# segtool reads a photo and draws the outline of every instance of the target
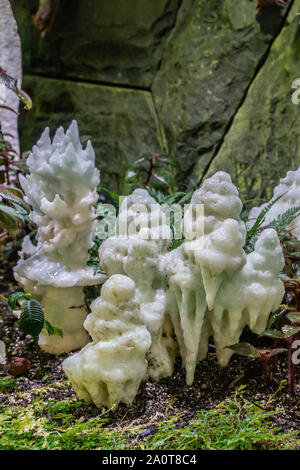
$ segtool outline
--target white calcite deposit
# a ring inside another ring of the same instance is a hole
[[[136,288],[134,281],[125,275],[113,275],[103,286],[101,296],[92,303],[91,308],[92,312],[85,321],[85,327],[92,337],[93,342],[84,347],[81,351],[66,359],[63,364],[64,369],[70,380],[78,397],[88,403],[93,402],[99,407],[105,406],[110,407],[121,402],[131,404],[137,394],[141,381],[146,377],[147,371],[146,354],[151,345],[151,337],[144,323],[140,313],[140,309],[135,296]]]
[[[219,172],[204,182],[201,188],[194,193],[191,203],[183,218],[183,228],[191,235],[176,249],[169,251],[171,236],[163,208],[154,201],[145,190],[137,190],[123,201],[117,223],[118,233],[104,242],[100,249],[100,261],[109,278],[103,286],[101,296],[92,305],[92,314],[86,319],[85,326],[94,340],[79,353],[64,361],[64,368],[79,397],[98,406],[110,406],[119,402],[131,403],[141,380],[149,376],[155,380],[172,375],[175,357],[180,353],[186,373],[187,384],[192,384],[197,363],[206,356],[210,337],[214,340],[218,362],[226,366],[232,353],[227,347],[238,341],[243,329],[247,325],[256,333],[260,333],[265,329],[270,312],[278,308],[284,294],[284,288],[279,276],[284,264],[283,254],[277,234],[272,228],[261,232],[253,252],[246,255],[244,248],[246,228],[240,217],[242,205],[236,189],[227,173]],[[125,328],[126,334],[142,327],[144,336],[143,348],[139,348],[137,340],[133,342],[131,356],[120,349]],[[119,292],[123,285],[132,287],[125,301]],[[102,359],[101,347],[105,348],[108,340],[109,354]],[[119,318],[123,326],[117,329],[119,336],[114,333]],[[147,370],[141,369],[141,365],[146,358],[148,362]],[[130,365],[136,362],[136,376]],[[125,386],[128,373],[128,392]],[[146,342],[146,331],[151,335]],[[144,208],[153,209],[151,213]]]
[[[266,214],[265,220],[263,225],[267,225],[289,209],[300,206],[300,167],[295,171],[288,171],[285,177],[281,179],[278,185],[274,188],[272,200],[278,199]],[[268,203],[266,203],[254,208],[250,211],[249,218],[249,225],[251,226],[261,211],[266,207]],[[300,215],[297,218],[293,220],[290,226],[291,232],[299,241],[300,239]]]
[[[167,253],[172,237],[172,233],[159,204],[143,189],[137,189],[129,196],[125,198],[121,206],[117,224],[119,234],[104,241],[99,249],[100,263],[108,276],[115,274],[123,274],[134,280],[136,287],[136,299],[140,307],[141,316],[151,335],[152,341],[151,348],[147,356],[149,363],[148,374],[155,380],[171,375],[173,371],[176,345],[172,337],[172,328],[169,315],[167,315],[168,303],[168,293],[166,287],[165,273],[162,268],[162,256]],[[120,236],[120,234],[127,232],[128,236]]]
[[[89,337],[83,327],[83,323],[87,314],[82,287],[104,282],[106,276],[100,275],[95,276],[92,268],[86,265],[89,258],[88,249],[92,246],[96,220],[93,206],[97,200],[97,186],[99,182],[99,172],[95,167],[95,155],[90,141],[84,150],[81,145],[76,121],[73,121],[66,134],[61,126],[57,131],[51,143],[47,127],[26,161],[30,172],[28,176],[20,176],[20,181],[25,194],[25,199],[32,207],[31,218],[38,228],[37,238],[38,242],[35,248],[27,237],[23,243],[21,257],[15,269],[15,278],[23,285],[24,289],[40,300],[45,309],[45,317],[52,325],[63,329],[63,338],[49,335],[43,331],[40,336],[40,346],[49,353],[58,354],[70,351],[82,347],[89,341]]]

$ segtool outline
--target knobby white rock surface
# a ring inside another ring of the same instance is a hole
[[[207,355],[209,337],[214,338],[218,360],[221,365],[226,365],[232,353],[227,347],[238,341],[243,329],[247,324],[255,333],[260,333],[265,329],[270,312],[278,308],[284,294],[284,288],[279,276],[284,264],[281,246],[276,232],[271,229],[264,230],[257,241],[253,252],[247,255],[243,249],[246,231],[245,225],[240,218],[242,205],[229,174],[218,172],[203,183],[202,187],[194,193],[191,204],[182,222],[193,235],[174,250],[169,251],[171,236],[162,208],[143,190],[137,190],[124,200],[117,223],[119,234],[104,241],[100,248],[100,260],[110,279],[102,287],[102,296],[92,304],[93,313],[86,320],[85,325],[94,341],[79,353],[64,361],[64,367],[79,397],[103,407],[122,402],[131,403],[142,374],[137,366],[137,378],[127,394],[124,390],[125,378],[131,358],[125,361],[122,354],[114,354],[114,349],[109,349],[110,365],[94,352],[101,349],[102,340],[99,331],[103,331],[104,342],[110,337],[110,332],[120,315],[128,321],[128,328],[132,328],[132,317],[151,334],[151,342],[143,350],[149,365],[143,377],[150,376],[155,380],[172,375],[174,362],[179,349],[186,372],[186,384],[192,384],[197,362]],[[123,315],[124,304],[118,291],[124,283],[129,286],[129,279],[132,283],[130,299],[126,297],[126,312],[131,311],[131,315]],[[102,375],[107,366],[109,370],[117,368],[122,379],[119,384],[115,377]],[[95,318],[101,310],[101,319],[110,320],[105,325]],[[108,300],[114,305],[115,318],[111,317],[112,308],[107,304]],[[197,204],[203,204],[203,210],[197,213]],[[130,236],[123,236],[130,225]],[[149,214],[144,207],[155,209]],[[108,284],[110,293],[108,299],[106,290]],[[129,384],[133,380],[129,373]],[[115,351],[119,351],[117,343]]]
[[[85,327],[90,334],[93,340],[79,352],[68,358],[63,363],[64,369],[74,387],[78,397],[88,403],[93,402],[99,407],[105,406],[110,407],[121,402],[131,404],[137,394],[141,381],[146,377],[147,369],[146,353],[149,349],[151,344],[151,337],[145,325],[135,296],[136,288],[134,281],[126,276],[117,274],[110,277],[103,286],[101,297],[95,300],[91,306],[92,313],[86,318]]]
[[[24,241],[20,259],[15,269],[15,278],[44,305],[46,319],[54,326],[61,327],[65,337],[49,336],[47,332],[41,334],[40,341],[41,347],[47,352],[57,354],[69,351],[83,346],[89,341],[89,337],[83,328],[83,321],[87,313],[84,301],[83,286],[98,284],[106,279],[102,274],[95,276],[93,268],[86,266],[89,258],[88,249],[92,246],[96,223],[93,205],[97,200],[97,186],[99,182],[99,172],[95,167],[95,157],[91,142],[87,143],[86,149],[82,148],[76,121],[73,122],[65,134],[62,127],[58,129],[52,142],[47,128],[27,159],[27,164],[30,171],[29,176],[19,178],[25,194],[25,200],[33,207],[30,217],[38,227],[37,244],[35,248],[27,237]]]
[[[13,15],[9,0],[0,0],[0,66],[11,76],[17,79],[19,87],[21,87],[22,77],[21,43],[17,28],[16,22]],[[18,120],[18,116],[11,111],[0,108],[0,120],[3,133],[11,134],[12,137],[7,136],[7,140],[11,143],[14,150],[19,154]],[[6,99],[4,104],[10,107],[16,111],[19,109],[19,100],[13,91],[6,89]],[[2,92],[5,88],[1,88],[0,93],[0,103],[1,105]]]
[[[172,233],[159,204],[143,189],[137,189],[129,196],[125,198],[121,206],[117,223],[117,229],[119,235],[109,238],[102,243],[99,251],[100,263],[108,276],[115,274],[123,274],[134,280],[136,287],[136,296],[144,323],[151,334],[152,342],[151,348],[147,356],[149,362],[148,373],[155,381],[172,374],[175,357],[176,345],[172,337],[172,327],[170,323],[170,317],[167,313],[169,299],[166,284],[165,274],[162,268],[162,255],[167,253],[172,239]],[[120,236],[120,234],[127,232],[128,236]]]

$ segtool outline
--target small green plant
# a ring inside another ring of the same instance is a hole
[[[293,289],[295,300],[296,308],[292,306],[283,305],[275,312],[270,315],[269,321],[266,330],[260,335],[273,339],[276,344],[274,348],[258,348],[249,343],[242,342],[228,347],[238,354],[253,359],[258,359],[262,367],[264,380],[269,385],[273,380],[268,367],[268,363],[271,358],[282,353],[287,353],[288,377],[288,382],[289,390],[292,395],[295,393],[296,373],[296,366],[293,361],[293,343],[300,339],[300,280],[293,279],[283,280],[287,291]],[[278,347],[278,343],[283,343],[282,347]]]
[[[291,230],[291,225],[294,220],[300,215],[300,207],[297,206],[290,208],[268,223],[269,224],[264,225],[266,218],[266,216],[275,203],[283,197],[287,193],[283,193],[278,197],[272,200],[264,207],[255,220],[250,229],[247,231],[245,244],[244,248],[247,253],[252,252],[260,232],[267,228],[272,228],[276,231],[281,242],[283,242],[286,238],[293,239],[290,234]],[[247,220],[250,222],[250,219]]]
[[[87,263],[87,265],[94,268],[94,274],[106,274],[104,270],[101,268],[99,258],[99,254],[98,254],[100,246],[103,240],[97,236],[94,238],[94,242],[93,245],[88,251],[90,258]]]
[[[171,194],[175,189],[176,185],[175,181],[176,175],[180,169],[178,161],[174,158],[168,155],[161,155],[157,153],[147,153],[136,161],[132,169],[128,170],[126,177],[126,183],[130,191],[139,187],[154,188],[159,193],[166,194]]]
[[[44,317],[44,310],[41,304],[36,300],[31,298],[31,294],[20,291],[13,293],[7,298],[0,294],[0,300],[5,300],[13,310],[19,310],[21,307],[21,314],[19,320],[19,328],[25,333],[32,336],[34,345],[43,375],[44,375],[44,369],[42,353],[38,343],[38,337],[43,328],[45,328],[49,335],[56,335],[63,336],[62,330],[51,325]]]
[[[287,434],[282,434],[279,427],[272,427],[271,418],[281,410],[269,411],[261,405],[249,401],[243,397],[244,387],[240,387],[235,393],[233,397],[224,401],[211,410],[201,410],[196,413],[196,418],[190,422],[188,426],[180,426],[181,416],[177,415],[159,426],[156,433],[147,440],[147,449],[156,450],[166,449],[171,450],[231,450],[276,449],[289,447],[292,440]]]
[[[262,335],[272,338],[277,341],[283,341],[287,347],[288,355],[287,354],[288,372],[288,380],[289,390],[291,394],[295,394],[296,372],[296,366],[293,361],[293,343],[298,340],[300,340],[300,279],[293,279],[291,280],[284,280],[285,285],[287,290],[292,290],[294,294],[296,307],[286,306],[278,313],[275,319],[271,317],[267,330]],[[279,328],[270,328],[275,325],[281,319],[288,320],[288,323],[284,322]]]
[[[14,235],[20,227],[20,224],[30,223],[29,216],[30,208],[23,200],[23,196],[21,191],[13,187],[7,186],[0,183],[0,196],[1,200],[0,205],[0,226],[3,231],[0,235],[0,238],[2,238],[8,234]]]
[[[246,342],[242,342],[227,347],[235,352],[234,353],[247,357],[251,359],[255,359],[259,360],[262,368],[264,380],[268,384],[272,383],[273,379],[272,375],[270,373],[268,365],[269,360],[273,357],[279,354],[287,352],[287,349],[283,348],[258,348]]]
[[[28,216],[30,209],[28,205],[23,201],[23,192],[11,186],[11,176],[17,176],[21,169],[24,168],[24,160],[15,161],[16,153],[7,139],[7,135],[3,135],[0,122],[0,166],[2,169],[0,172],[0,226],[3,230],[0,236],[1,239],[9,235],[15,235],[21,222],[23,224],[29,221]],[[12,90],[24,104],[26,109],[30,109],[32,105],[30,97],[22,90],[18,88],[16,80],[10,76],[0,67],[0,79],[8,89]],[[13,109],[1,103],[0,107],[16,113]]]
[[[13,378],[1,378],[0,376],[0,393],[5,393],[10,391],[15,385],[15,379]]]
[[[8,89],[12,90],[24,105],[27,110],[31,109],[32,105],[32,103],[31,99],[27,93],[23,90],[19,88],[18,89],[17,80],[9,75],[7,73],[4,69],[0,67],[0,81],[2,81]],[[3,105],[1,105],[1,107],[6,107]]]

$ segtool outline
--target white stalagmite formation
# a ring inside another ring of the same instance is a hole
[[[47,128],[27,159],[27,164],[30,171],[29,176],[19,178],[25,194],[25,199],[32,207],[31,218],[38,228],[38,243],[35,248],[27,237],[24,241],[22,248],[22,256],[15,269],[15,276],[25,289],[40,299],[45,308],[45,317],[52,325],[63,329],[63,338],[43,332],[40,337],[40,345],[47,352],[57,354],[70,351],[83,346],[90,340],[82,325],[87,313],[84,302],[83,287],[104,282],[105,276],[101,275],[94,276],[94,270],[86,265],[89,258],[88,249],[92,246],[96,220],[93,206],[97,199],[97,186],[99,182],[99,172],[95,167],[95,157],[91,142],[87,143],[86,150],[81,147],[77,124],[74,120],[65,134],[61,126],[57,131],[52,142],[49,136],[49,128]]]
[[[101,356],[94,353],[101,345],[95,313],[101,304],[101,317],[110,318],[111,307],[104,303],[107,299],[106,286],[113,280],[113,292],[117,291],[120,274],[123,282],[132,282],[132,304],[126,302],[126,311],[132,309],[132,316],[145,326],[151,337],[148,348],[142,349],[149,364],[144,376],[149,376],[156,380],[171,375],[178,347],[186,373],[187,384],[192,384],[197,363],[206,356],[210,336],[214,339],[218,361],[222,365],[226,365],[232,353],[227,347],[238,341],[243,329],[247,325],[256,333],[260,333],[265,329],[270,312],[278,308],[284,294],[284,288],[279,278],[284,262],[281,246],[276,232],[272,228],[262,231],[253,252],[247,255],[243,249],[245,241],[246,227],[240,216],[242,205],[236,189],[227,173],[219,172],[204,182],[201,188],[195,192],[183,220],[184,232],[190,236],[176,249],[169,251],[171,236],[163,209],[149,195],[146,190],[137,190],[123,201],[117,223],[118,233],[102,243],[99,253],[102,267],[106,270],[109,280],[103,285],[101,297],[93,303],[93,314],[86,320],[85,325],[94,341],[79,353],[64,362],[64,368],[80,398],[94,402],[98,406],[116,404],[120,401],[131,403],[134,395],[124,391],[124,375],[120,373],[122,378],[118,393],[117,380],[111,376],[104,378],[103,371],[108,365],[103,366]],[[111,371],[118,366],[125,374],[132,358],[122,354],[117,357],[110,349]],[[123,315],[124,305],[116,293],[114,299],[115,316]],[[138,367],[135,388],[142,376]],[[110,323],[104,331],[110,339]],[[128,328],[134,327],[128,319]]]
[[[267,213],[265,218],[264,225],[266,225],[291,208],[300,206],[300,167],[294,171],[288,171],[285,177],[281,179],[278,185],[274,188],[272,201],[281,196],[270,209]],[[300,215],[291,223],[290,229],[295,238],[300,239]],[[266,207],[268,203],[265,203],[258,207],[256,207],[251,210],[249,215],[250,225],[254,225],[252,224],[262,210]]]
[[[21,87],[22,77],[22,68],[21,43],[16,24],[9,0],[0,0],[0,67],[4,69],[8,74],[17,80],[19,88]],[[18,115],[9,110],[3,109],[0,108],[0,120],[3,134],[9,134],[6,138],[11,143],[14,150],[19,154],[18,118]],[[10,107],[17,112],[19,108],[19,99],[13,91],[4,88],[0,81],[0,103]],[[2,95],[2,90],[5,95],[5,98]],[[2,98],[6,99],[3,104]]]
[[[255,245],[254,251],[247,255],[247,262],[242,268],[237,270],[232,276],[225,279],[218,292],[212,311],[207,313],[209,324],[216,348],[218,360],[221,365],[227,365],[232,353],[231,349],[223,349],[227,346],[237,343],[244,327],[248,325],[254,333],[261,334],[266,328],[270,312],[276,311],[282,300],[285,292],[283,284],[278,277],[284,266],[284,258],[276,231],[272,229],[265,229],[261,234]]]
[[[141,317],[139,306],[135,297],[136,286],[133,280],[126,276],[120,275],[113,275],[103,286],[101,296],[92,303],[91,308],[92,312],[85,321],[85,326],[94,341],[84,347],[81,351],[66,359],[63,364],[64,369],[73,385],[78,397],[88,402],[93,402],[99,407],[105,406],[110,407],[121,402],[131,404],[137,394],[141,381],[146,377],[147,371],[146,354],[151,344],[151,337]]]
[[[121,274],[128,276],[136,283],[136,295],[137,301],[140,306],[141,315],[152,337],[152,345],[147,357],[149,362],[148,374],[155,380],[172,375],[176,346],[172,336],[172,328],[170,324],[170,317],[166,314],[168,302],[164,273],[161,268],[161,256],[167,252],[172,238],[172,233],[159,204],[143,189],[137,189],[129,196],[125,198],[121,206],[117,223],[118,235],[103,241],[99,251],[101,265],[108,275]],[[127,236],[119,236],[126,233],[127,231]]]
[[[165,267],[169,280],[171,292],[175,295],[177,307],[173,310],[171,315],[178,341],[180,345],[182,359],[187,375],[187,383],[192,384],[197,361],[205,357],[207,353],[209,335],[211,334],[211,326],[209,320],[209,311],[213,310],[217,293],[224,282],[245,265],[246,257],[243,248],[246,230],[244,225],[239,216],[242,208],[242,204],[238,196],[238,192],[232,183],[229,175],[223,172],[219,172],[204,182],[201,188],[194,193],[189,210],[197,215],[196,210],[197,205],[202,205],[203,211],[197,218],[203,218],[202,226],[196,218],[194,222],[199,228],[199,232],[193,240],[184,243],[165,257]],[[189,212],[185,216],[184,224],[190,223],[192,219],[188,219]]]

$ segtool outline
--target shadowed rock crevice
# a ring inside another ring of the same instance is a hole
[[[236,109],[236,111],[228,122],[221,140],[217,146],[211,159],[204,170],[196,184],[200,184],[206,176],[209,171],[210,167],[217,156],[222,146],[227,135],[231,129],[235,118],[238,113],[240,109],[243,105],[247,98],[249,90],[259,73],[261,71],[269,57],[270,52],[274,42],[281,32],[286,23],[286,20],[293,3],[293,0],[292,0],[280,22],[280,28],[277,33],[270,43],[266,52],[258,64],[256,68],[252,78],[248,85],[240,102]],[[262,27],[268,29],[268,24],[262,17]],[[270,118],[272,132],[274,135],[274,127],[272,118]],[[197,176],[197,162],[193,171]],[[273,110],[271,116],[274,112],[275,103],[273,103],[271,107]],[[273,14],[276,9],[273,7]]]
[[[112,0],[103,2],[92,0],[72,0],[72,8],[69,2],[62,2],[59,14],[56,19],[53,29],[45,38],[41,38],[39,33],[32,23],[32,14],[36,12],[36,0],[12,0],[12,4],[22,40],[24,72],[28,74],[44,74],[49,77],[77,78],[82,81],[111,83],[149,89],[159,62],[164,44],[175,23],[178,11],[182,0],[157,0],[153,2],[145,2],[141,0]]]
[[[291,85],[299,76],[299,37],[300,27],[299,22],[300,0],[295,0],[291,6],[284,26],[274,42],[263,65],[250,86],[244,101],[238,110],[217,154],[211,164],[207,173],[208,176],[220,169],[230,172],[235,183],[239,186],[242,197],[246,199],[257,198],[270,199],[272,195],[272,188],[288,170],[295,170],[299,165],[300,132],[299,113],[299,106],[295,105],[291,99],[294,92]]]
[[[58,124],[67,127],[75,116],[78,121],[80,133],[84,141],[91,138],[96,154],[96,163],[101,172],[101,180],[103,185],[122,194],[126,170],[145,152],[154,152],[161,153],[165,152],[163,133],[159,125],[151,94],[149,91],[134,89],[125,87],[109,86],[64,80],[59,80],[30,75],[24,75],[24,87],[31,96],[35,96],[34,105],[30,113],[21,110],[21,141],[23,149],[30,149],[45,127],[49,125],[52,134]]]
[[[193,1],[190,11],[176,26],[169,38],[164,49],[160,68],[154,79],[152,90],[156,106],[168,140],[169,151],[177,156],[182,168],[182,175],[186,178],[197,165],[197,175],[192,175],[192,181],[197,181],[203,174],[218,149],[236,111],[243,101],[245,94],[272,42],[281,28],[283,10],[276,8],[276,14],[281,21],[274,22],[273,13],[268,20],[274,24],[267,29],[265,22],[263,31],[255,16],[253,3],[246,0],[238,2],[231,0],[212,0],[208,2],[204,0]],[[274,10],[269,8],[265,14]]]

